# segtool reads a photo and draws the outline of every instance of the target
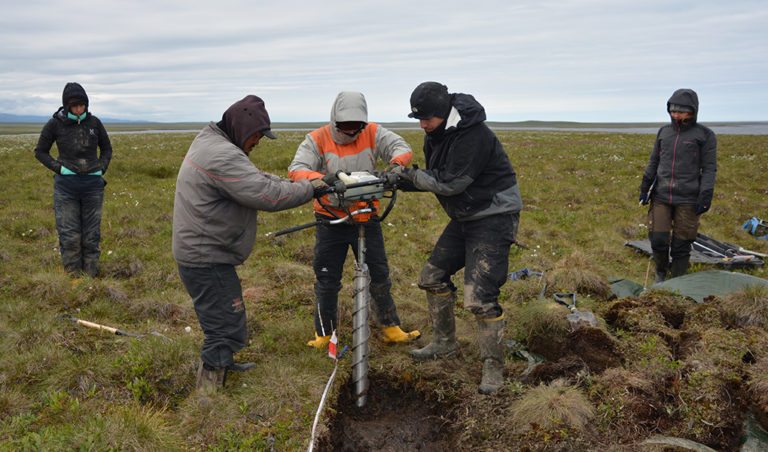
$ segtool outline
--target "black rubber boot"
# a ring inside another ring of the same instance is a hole
[[[505,321],[503,315],[494,319],[478,319],[478,341],[483,367],[482,379],[477,391],[482,394],[491,394],[498,391],[502,388],[504,381],[503,375],[504,365],[503,331]]]
[[[454,308],[457,299],[456,292],[450,292],[443,294],[434,294],[427,291],[427,299],[432,319],[434,330],[434,337],[432,342],[423,348],[411,350],[410,354],[414,359],[421,360],[430,360],[456,357],[455,327]]]
[[[672,279],[673,278],[685,275],[687,271],[689,264],[689,257],[684,258],[674,258],[671,263],[670,275]]]
[[[670,253],[672,257],[672,261],[670,271],[672,278],[684,275],[686,274],[689,264],[692,241],[680,239],[672,236],[671,247]]]
[[[654,283],[664,282],[667,278],[667,274],[669,265],[669,258],[667,254],[657,253],[655,250],[653,253],[653,257],[655,265],[655,274]]]
[[[662,282],[666,280],[669,267],[669,248],[670,232],[649,232],[649,240],[651,245],[653,258],[656,268],[654,283]]]
[[[248,362],[246,363],[234,363],[227,367],[226,369],[230,371],[236,371],[240,372],[249,370],[250,369],[255,366],[256,366],[256,363],[252,362]]]

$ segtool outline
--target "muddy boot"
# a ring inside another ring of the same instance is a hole
[[[659,283],[664,281],[667,279],[667,275],[669,264],[669,258],[667,253],[663,253],[654,251],[653,253],[653,257],[655,264],[656,269],[655,274],[654,283]]]
[[[502,388],[504,381],[503,375],[504,365],[504,357],[503,330],[505,321],[503,315],[494,319],[478,319],[478,340],[483,366],[482,378],[481,383],[478,388],[478,392],[482,394],[490,394],[496,392]]]
[[[234,371],[243,372],[248,370],[256,366],[256,363],[252,362],[248,362],[244,363],[234,363],[230,365],[225,369],[229,371]]]
[[[425,360],[456,357],[455,327],[454,308],[457,297],[455,292],[450,292],[443,294],[434,294],[427,291],[427,298],[434,329],[434,337],[432,342],[426,346],[420,349],[411,350],[410,354],[414,359]]]
[[[83,271],[92,278],[96,278],[100,276],[99,261],[97,260],[85,260],[83,266]]]
[[[198,368],[196,384],[197,390],[208,391],[213,392],[223,387],[225,383],[227,369],[208,365],[201,360]]]

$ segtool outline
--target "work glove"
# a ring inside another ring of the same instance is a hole
[[[649,201],[649,198],[648,193],[646,190],[645,192],[641,192],[639,197],[639,201],[641,205],[647,205]]]
[[[381,171],[373,171],[374,176],[384,181],[385,185],[392,186],[398,182],[399,178],[398,174],[386,170]]]
[[[322,187],[326,187],[329,185],[321,178],[318,178],[310,180],[310,182],[314,188]]]
[[[398,167],[401,168],[403,167],[400,164],[396,163],[391,163],[385,170],[385,171],[390,172],[397,172],[396,170]]]
[[[393,169],[393,172],[403,179],[413,182],[417,169],[413,168],[407,168],[400,166],[396,167],[398,168]]]
[[[346,190],[346,185],[342,180],[337,180],[330,185],[324,183],[321,185],[317,185],[313,184],[314,188],[313,195],[314,198],[319,198],[328,194],[333,193],[344,193]]]
[[[329,173],[323,176],[321,180],[327,185],[329,186],[333,184],[337,179],[338,181],[338,175],[337,177],[338,172],[334,173]]]
[[[709,210],[709,206],[701,205],[703,204],[697,204],[696,212],[697,216],[702,214],[708,211]]]
[[[326,184],[330,186],[334,184],[338,180],[350,179],[348,174],[350,173],[340,170],[334,173],[330,173],[325,175],[322,179]]]
[[[341,180],[336,180],[333,184],[332,186],[335,193],[344,193],[346,190],[346,184]]]

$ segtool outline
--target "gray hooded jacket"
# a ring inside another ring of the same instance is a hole
[[[257,228],[257,214],[259,210],[276,211],[292,208],[303,204],[313,199],[313,186],[306,180],[293,182],[258,170],[244,153],[216,123],[210,122],[195,138],[182,163],[178,176],[175,195],[172,248],[174,257],[179,265],[190,267],[205,267],[217,264],[241,265],[253,250]]]

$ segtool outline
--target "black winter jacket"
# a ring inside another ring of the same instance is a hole
[[[78,174],[86,174],[98,171],[106,172],[112,156],[112,147],[106,131],[101,121],[95,116],[88,112],[86,118],[80,121],[70,119],[67,115],[65,107],[61,107],[46,124],[43,128],[34,151],[37,159],[55,173],[60,174],[62,165]],[[58,149],[58,159],[50,156],[50,149],[55,141]],[[98,147],[100,151],[100,156],[97,152]]]
[[[418,189],[433,192],[449,217],[459,221],[475,220],[495,214],[519,212],[523,207],[515,172],[504,149],[496,136],[485,123],[486,115],[483,107],[470,94],[455,93],[451,95],[452,109],[440,129],[426,135],[423,148],[426,159],[426,169],[415,171],[412,184]]]
[[[697,123],[698,98],[695,92],[689,89],[680,89],[673,94],[667,103],[690,106],[694,109],[694,115],[691,119],[680,121],[671,120],[671,124],[661,127],[657,134],[653,149],[641,183],[641,193],[648,192],[655,180],[650,199],[669,205],[698,205],[710,207],[713,195],[717,168],[716,155],[717,142],[715,133],[708,128]]]

